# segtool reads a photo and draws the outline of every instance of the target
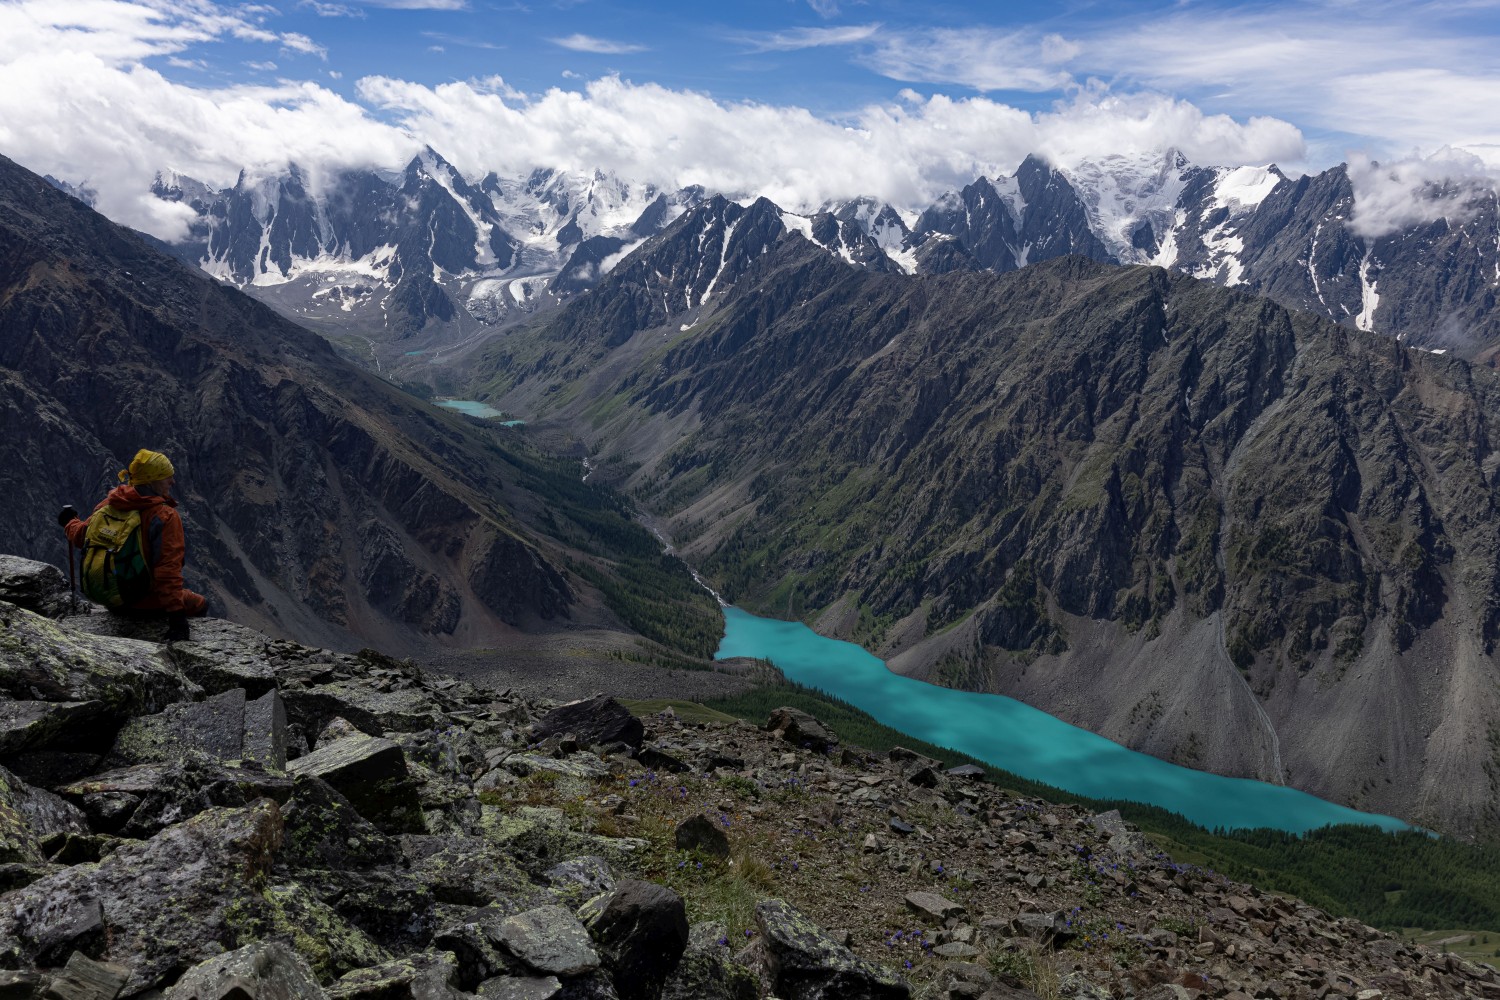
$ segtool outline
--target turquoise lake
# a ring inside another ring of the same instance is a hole
[[[1409,825],[1391,817],[1354,811],[1293,789],[1246,779],[1229,778],[1185,768],[1128,749],[1007,697],[946,689],[891,673],[882,661],[857,645],[821,637],[801,623],[760,618],[730,605],[724,608],[726,627],[716,658],[755,657],[771,660],[793,682],[819,689],[857,707],[884,724],[932,744],[957,750],[1018,775],[1090,797],[1144,802],[1177,812],[1203,827],[1242,828],[1270,827],[1298,834],[1330,824],[1366,824],[1396,831]]]
[[[486,419],[504,416],[502,412],[482,402],[467,400],[448,399],[437,402],[439,406],[458,411],[470,416]]]

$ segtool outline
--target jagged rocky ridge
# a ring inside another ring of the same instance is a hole
[[[5,996],[110,1000],[137,997],[443,998],[468,996],[648,1000],[848,1000],[913,996],[1018,1000],[1035,984],[1062,998],[1500,997],[1496,971],[1408,945],[1375,930],[1167,859],[1118,819],[1004,794],[973,773],[903,750],[877,755],[838,743],[809,716],[780,709],[762,731],[746,724],[682,724],[670,712],[640,721],[603,696],[558,706],[441,677],[370,651],[350,656],[279,641],[222,620],[195,623],[193,640],[168,646],[114,634],[132,626],[102,614],[51,619],[0,599],[0,976]],[[10,559],[3,596],[46,610],[67,606],[56,569]]]
[[[1293,784],[1323,797],[1459,832],[1482,829],[1495,820],[1500,570],[1493,421],[1500,384],[1488,369],[1432,355],[1161,269],[1105,266],[1070,257],[999,276],[964,272],[928,278],[855,272],[801,241],[778,243],[706,310],[662,315],[664,264],[694,232],[684,220],[550,323],[492,349],[482,366],[484,384],[504,406],[556,422],[616,466],[618,478],[670,521],[673,539],[728,599],[862,641],[903,672],[943,683],[1009,694],[1125,744],[1195,767]]]
[[[856,267],[926,273],[971,269],[1004,271],[1070,254],[1119,263],[1150,263],[1269,296],[1280,303],[1433,349],[1487,362],[1500,342],[1495,306],[1500,280],[1500,217],[1495,190],[1453,182],[1416,193],[1446,206],[1431,222],[1361,226],[1354,184],[1345,165],[1293,179],[1272,166],[1230,168],[1196,165],[1172,149],[1159,153],[1108,156],[1063,167],[1028,156],[1011,176],[981,177],[908,218],[870,198],[834,203],[806,216],[776,210],[782,236],[796,232]],[[375,342],[368,350],[385,365],[414,367],[406,354],[415,344],[427,359],[457,360],[454,344],[558,304],[592,286],[638,244],[701,203],[704,227],[723,219],[724,207],[698,187],[669,193],[607,176],[538,171],[526,178],[467,180],[430,148],[397,172],[357,171],[312,179],[295,166],[280,177],[241,177],[235,187],[218,192],[188,178],[164,176],[155,185],[156,196],[190,205],[198,214],[191,235],[172,249],[185,260],[256,294],[333,337],[355,328]],[[724,244],[708,237],[695,248],[695,270],[718,271]],[[719,273],[721,290],[735,277]]]
[[[0,532],[3,547],[33,557],[65,559],[54,515],[67,502],[87,511],[115,481],[115,473],[140,446],[166,451],[176,465],[188,536],[188,585],[205,589],[219,606],[268,630],[341,646],[375,641],[399,651],[434,641],[458,644],[580,615],[613,628],[591,588],[559,567],[582,554],[605,571],[621,554],[613,542],[573,526],[549,481],[577,482],[572,465],[562,469],[491,429],[431,407],[338,357],[325,340],[280,318],[265,306],[186,268],[5,159],[0,167],[0,405],[7,433],[0,449],[0,485],[19,499]]]

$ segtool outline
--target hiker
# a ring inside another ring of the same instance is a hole
[[[150,580],[142,580],[142,594],[111,610],[130,612],[164,612],[168,621],[167,642],[188,639],[187,617],[206,614],[207,598],[184,588],[182,573],[185,555],[185,540],[181,517],[176,510],[174,467],[164,454],[141,448],[127,468],[118,474],[122,484],[114,489],[96,506],[89,519],[79,519],[73,506],[66,506],[57,517],[73,547],[85,549],[87,567],[90,522],[106,507],[113,508],[112,514],[127,516],[130,511],[139,511],[139,546]]]

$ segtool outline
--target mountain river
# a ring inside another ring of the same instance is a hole
[[[948,689],[889,672],[881,660],[855,644],[822,637],[801,623],[760,618],[733,606],[724,606],[725,634],[715,657],[753,657],[771,660],[791,681],[826,692],[861,709],[884,724],[932,744],[957,750],[1018,775],[1090,797],[1139,801],[1170,809],[1207,828],[1270,828],[1299,833],[1331,824],[1368,824],[1394,831],[1409,826],[1393,817],[1360,812],[1287,787],[1190,770],[1129,749],[1007,697]]]

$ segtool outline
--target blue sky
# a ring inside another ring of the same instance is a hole
[[[1463,148],[1467,171],[1500,164],[1500,0],[1233,2],[1197,0],[983,4],[769,0],[712,7],[686,2],[430,0],[0,0],[0,150],[34,168],[95,186],[110,213],[162,235],[178,224],[142,193],[158,171],[175,171],[216,184],[231,183],[240,169],[272,171],[294,160],[315,171],[369,163],[396,167],[427,143],[468,173],[517,173],[536,166],[607,170],[660,185],[699,183],[738,194],[767,193],[799,205],[867,192],[908,207],[981,173],[1005,173],[1032,150],[1061,163],[1118,152],[1137,156],[1175,145],[1199,163],[1277,162],[1293,172],[1366,158],[1420,161],[1449,145]]]

